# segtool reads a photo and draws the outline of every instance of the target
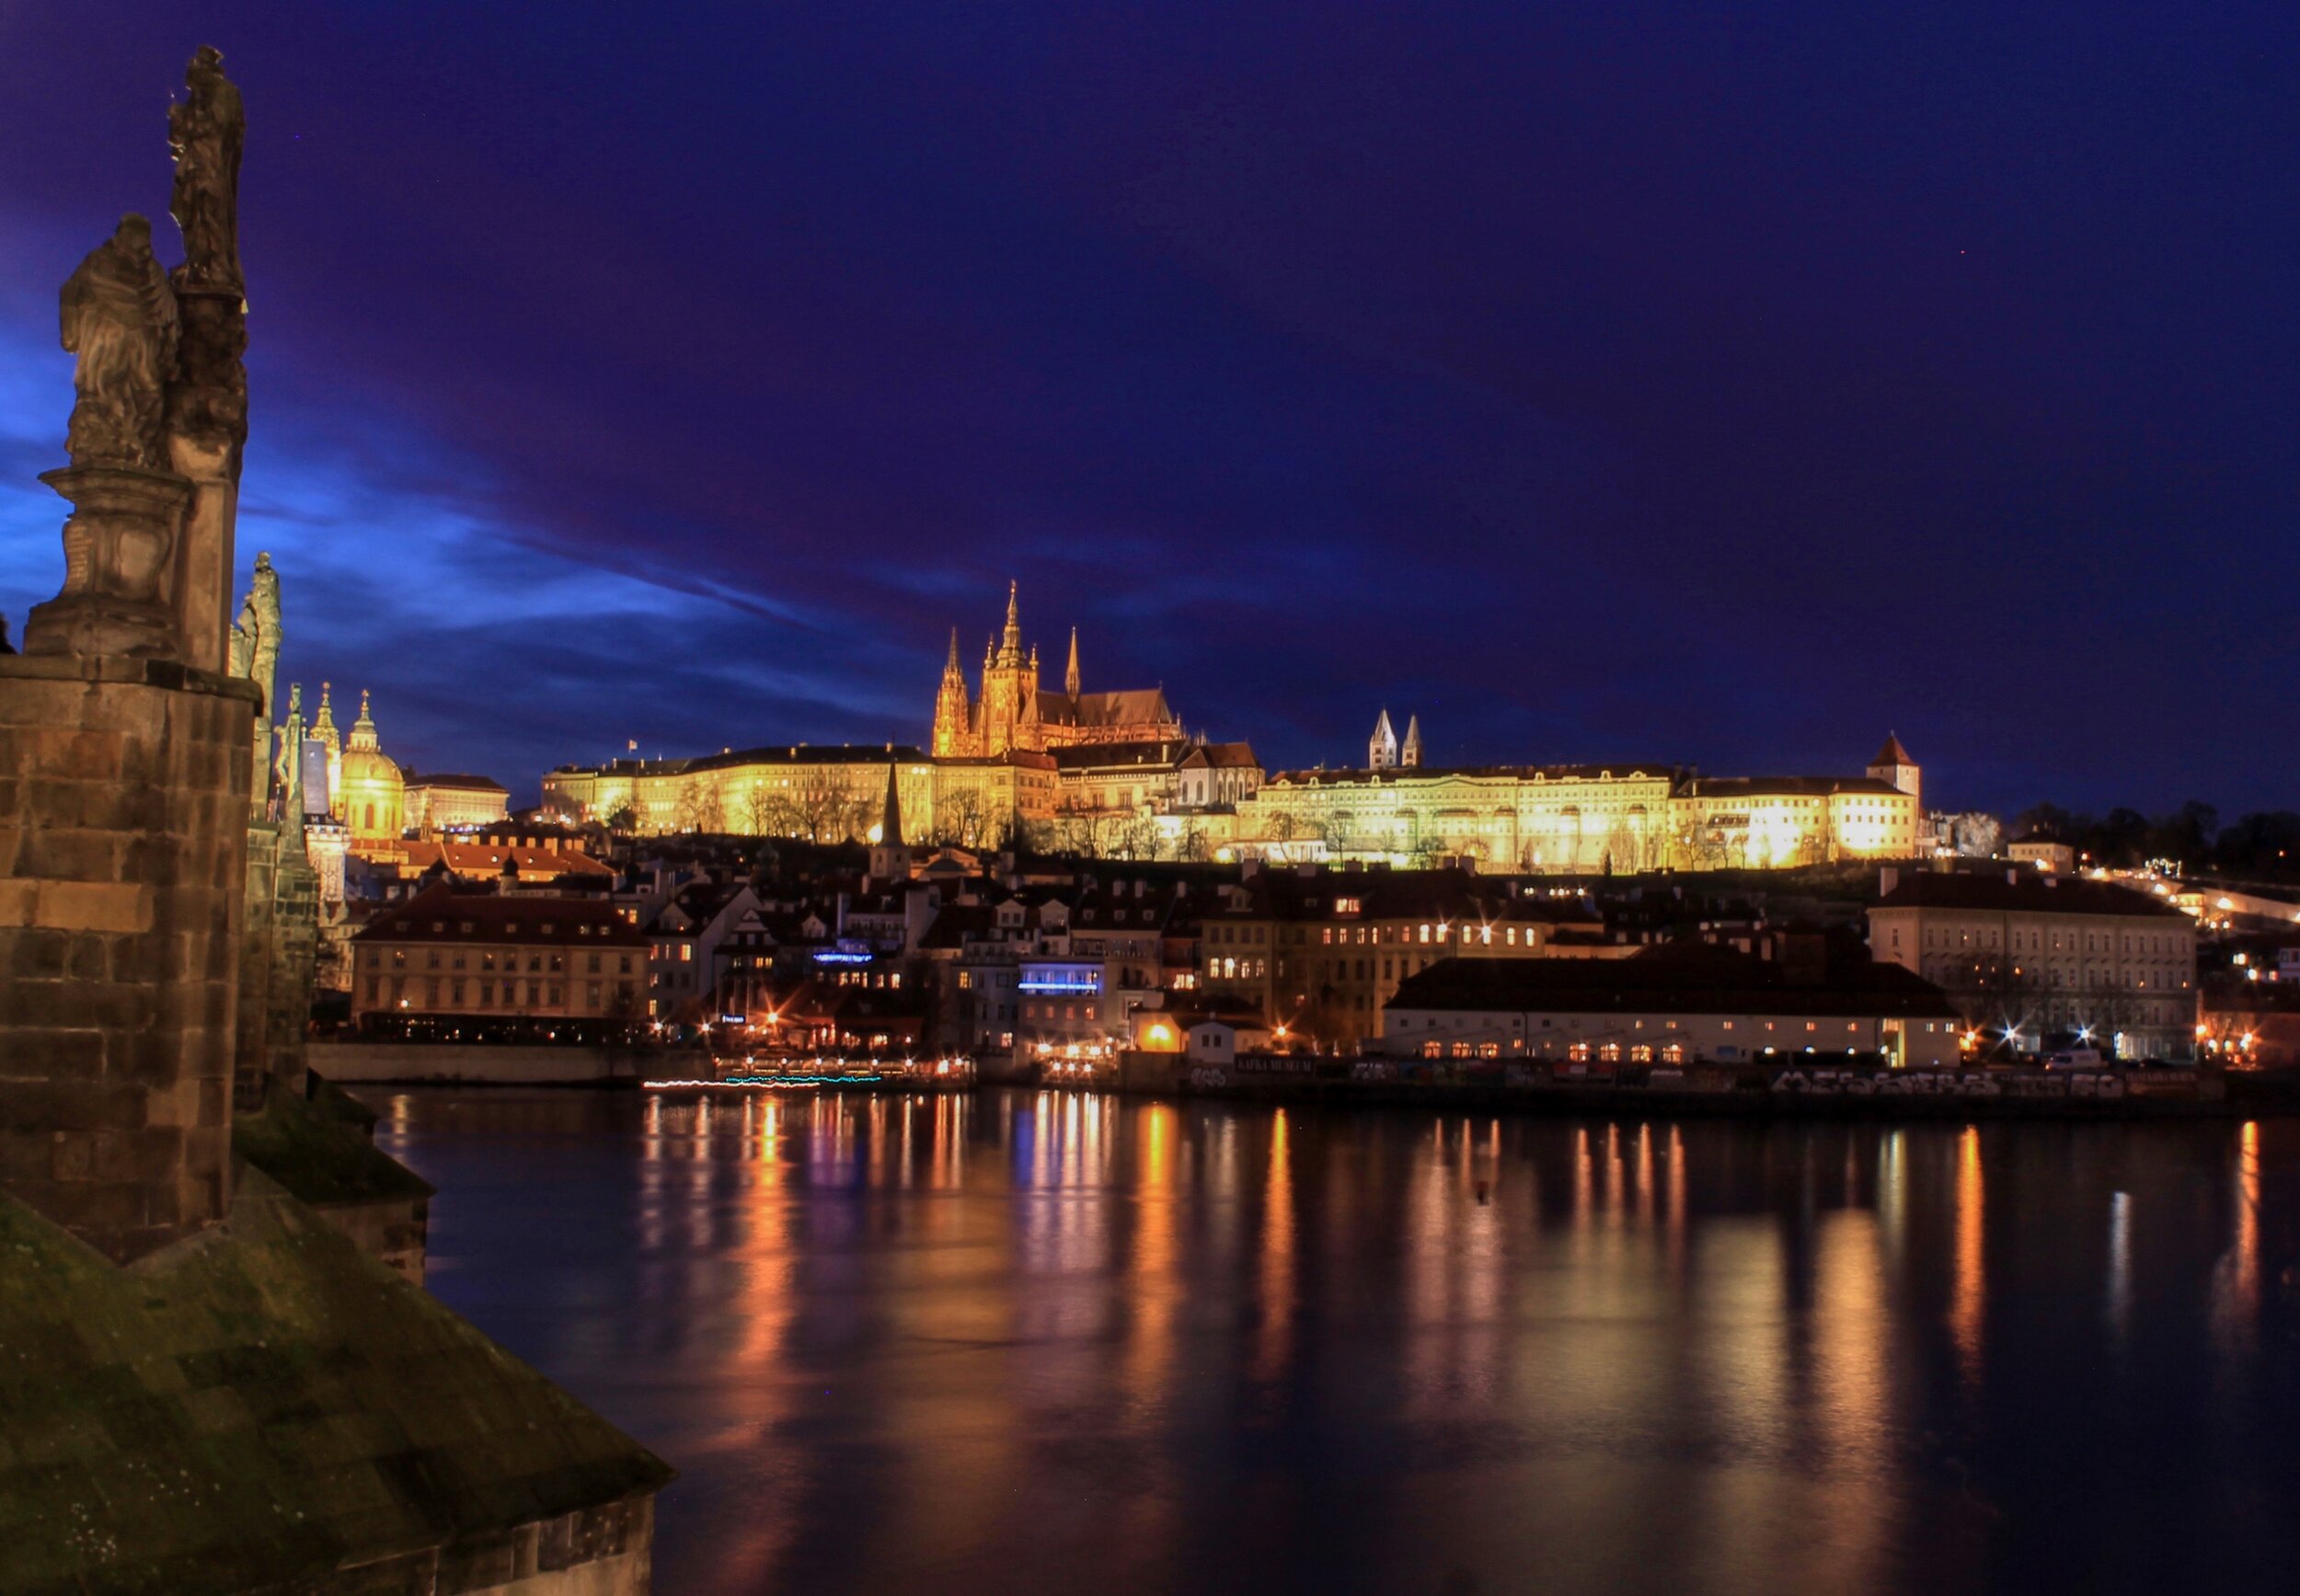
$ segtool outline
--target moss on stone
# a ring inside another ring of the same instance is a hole
[[[202,1593],[306,1588],[343,1568],[655,1491],[672,1476],[665,1465],[424,1293],[371,1258],[261,1172],[247,1171],[226,1223],[120,1269],[13,1198],[0,1200],[0,1592]]]
[[[374,1147],[362,1124],[347,1109],[360,1107],[334,1087],[325,1088],[334,1097],[311,1102],[274,1083],[270,1084],[262,1110],[234,1119],[234,1152],[304,1202],[318,1205],[403,1199],[428,1199],[435,1189],[403,1165]]]

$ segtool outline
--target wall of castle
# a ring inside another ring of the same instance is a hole
[[[648,835],[698,832],[740,835],[803,837],[822,842],[876,840],[885,789],[887,763],[857,760],[812,761],[784,759],[688,768],[677,764],[555,770],[542,777],[545,809],[579,822],[604,822],[627,806],[636,832]],[[948,761],[913,759],[897,764],[897,791],[908,842],[949,840],[971,846],[987,846],[1001,839],[1015,819],[1042,818],[1055,809],[1055,774],[1045,762],[959,759]]]
[[[1679,793],[1672,776],[1638,771],[1553,774],[1540,770],[1415,773],[1400,769],[1377,772],[1299,773],[1271,782],[1237,805],[1236,837],[1239,845],[1317,843],[1326,858],[1406,861],[1428,855],[1466,855],[1495,870],[1574,874],[1738,867],[1780,868],[1854,858],[1904,858],[1915,853],[1915,798],[1900,793],[1824,791],[1800,785],[1714,797]]]

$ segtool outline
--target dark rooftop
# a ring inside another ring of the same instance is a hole
[[[2187,920],[2181,910],[2151,895],[2105,882],[2053,878],[2020,868],[2003,872],[1947,873],[1926,870],[1903,871],[1892,890],[1885,893],[1875,906],[1882,909],[1926,908],[2001,913],[2117,915]]]
[[[1897,965],[1834,958],[1808,982],[1797,979],[1799,966],[1704,945],[1674,944],[1650,948],[1626,959],[1448,959],[1405,980],[1389,1005],[1390,1010],[1433,1010],[1707,1013],[1952,1018],[1959,1013],[1938,988]]]
[[[646,947],[649,939],[639,928],[625,921],[608,900],[524,894],[505,895],[455,891],[441,881],[387,913],[375,915],[355,937],[355,941]]]

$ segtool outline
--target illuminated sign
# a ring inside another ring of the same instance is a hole
[[[1052,968],[1025,966],[1017,988],[1024,993],[1049,995],[1091,996],[1100,994],[1102,973],[1098,968]]]
[[[852,939],[841,939],[831,947],[817,951],[813,956],[815,962],[824,964],[863,964],[870,962],[874,955],[867,944]]]

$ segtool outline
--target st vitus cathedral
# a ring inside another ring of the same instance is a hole
[[[998,757],[1013,751],[1042,752],[1071,746],[1179,741],[1183,730],[1159,688],[1087,694],[1082,689],[1076,632],[1073,630],[1064,687],[1059,693],[1041,687],[1037,648],[1023,649],[1017,590],[1011,586],[1003,636],[985,649],[979,695],[972,699],[960,660],[957,631],[953,630],[948,660],[937,701],[931,751],[936,757]]]

